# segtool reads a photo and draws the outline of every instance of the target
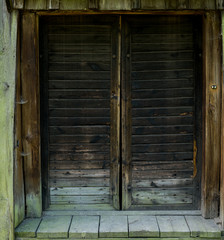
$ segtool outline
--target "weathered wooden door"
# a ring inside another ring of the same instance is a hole
[[[139,16],[135,17],[125,17],[123,29],[122,61],[123,65],[122,86],[122,203],[123,209],[198,209],[200,204],[200,161],[201,147],[200,143],[201,125],[201,88],[200,57],[201,52],[200,45],[200,18],[188,16]]]
[[[115,209],[195,209],[199,207],[200,177],[200,117],[201,113],[200,100],[200,46],[199,21],[198,17],[182,16],[110,16],[71,16],[69,17],[59,17],[43,18],[41,24],[41,80],[42,97],[42,137],[43,185],[45,205],[53,209],[102,210]]]

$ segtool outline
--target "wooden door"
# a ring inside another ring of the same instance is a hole
[[[118,17],[70,16],[72,17],[60,17],[42,18],[41,25],[41,66],[42,112],[41,116],[42,122],[42,139],[43,185],[45,208],[50,205],[50,209],[97,210],[106,210],[120,207],[119,202],[119,159],[120,155],[119,100],[119,75],[118,62],[119,58],[118,45]]]
[[[123,74],[122,79],[122,137],[122,209],[198,209],[200,205],[200,178],[201,164],[200,160],[201,150],[201,97],[202,89],[201,85],[200,58],[201,54],[200,43],[200,17],[184,16],[139,16],[135,17],[125,17],[123,24],[122,47]]]
[[[200,208],[201,136],[201,80],[200,17],[187,16],[80,16],[42,18],[41,25],[41,85],[42,92],[41,99],[43,192],[44,198],[44,206],[52,209],[95,210],[124,209],[196,209]]]

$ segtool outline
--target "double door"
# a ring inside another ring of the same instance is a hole
[[[41,88],[42,96],[41,112],[42,126],[42,159],[45,163],[43,171],[45,195],[45,199],[53,209],[99,210],[120,209],[198,209],[200,205],[200,142],[201,110],[200,51],[200,18],[191,16],[116,16],[97,15],[93,16],[75,16],[43,18],[41,22]]]

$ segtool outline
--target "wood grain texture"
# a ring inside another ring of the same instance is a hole
[[[219,9],[224,9],[224,1],[222,0],[216,0],[216,8]]]
[[[25,216],[25,203],[24,186],[23,163],[23,159],[21,155],[22,149],[22,109],[21,104],[20,104],[22,99],[21,92],[20,65],[20,48],[17,48],[17,66],[16,75],[17,79],[16,84],[16,97],[15,118],[15,136],[14,143],[15,149],[14,170],[14,207],[15,217],[14,221],[15,227],[19,225],[19,223],[21,223]],[[20,33],[18,30],[17,46],[20,46]]]
[[[39,1],[33,0],[24,0],[25,2],[25,9],[30,10],[46,10],[47,8],[47,0],[37,0]]]
[[[68,0],[60,0],[60,10],[87,10],[88,6],[88,0],[78,0],[74,1]]]
[[[224,227],[224,38],[222,38],[222,48],[223,52],[222,57],[222,100],[221,125],[221,168],[220,185],[220,218],[222,222],[222,226]],[[222,34],[224,34],[224,14],[222,11]]]
[[[89,0],[89,9],[91,9],[95,10],[99,9],[99,0]]]
[[[48,217],[43,217],[43,218],[37,231],[37,238],[68,238],[68,232],[71,222],[72,217],[70,216],[47,216]]]
[[[40,119],[39,110],[39,90],[38,47],[38,33],[36,16],[32,13],[29,13],[22,16],[22,38],[21,43],[22,47],[21,52],[21,69],[22,91],[22,95],[28,102],[22,106],[22,132],[23,138],[24,164],[25,184],[27,217],[40,217],[42,209],[41,186],[41,172],[40,149],[40,126],[39,117]]]
[[[111,1],[105,0],[99,0],[99,9],[102,10],[131,10],[131,1],[127,0],[119,1],[121,0],[115,0]]]
[[[14,0],[13,3],[13,8],[16,9],[23,9],[24,7],[24,0]]]
[[[217,217],[218,212],[219,192],[220,168],[220,149],[221,145],[220,141],[221,125],[220,127],[221,113],[221,49],[221,44],[219,36],[220,36],[220,13],[210,12],[204,16],[204,37],[203,35],[204,43],[204,87],[204,125],[204,159],[202,175],[202,212],[204,217],[209,218]],[[212,89],[212,85],[216,85],[217,89]]]
[[[71,225],[69,231],[69,238],[90,239],[96,239],[98,238],[99,226],[99,221],[100,217],[98,216],[73,216]]]
[[[18,237],[35,238],[36,236],[36,232],[42,219],[40,218],[28,218],[30,219],[25,219],[15,230],[15,235],[18,239]]]
[[[128,216],[128,217],[129,237],[133,238],[134,237],[159,237],[160,235],[160,233],[156,218],[155,216]]]
[[[59,0],[48,0],[47,3],[48,4],[47,7],[49,10],[58,9],[59,9],[60,4],[59,6]]]
[[[141,0],[132,0],[132,4],[131,2],[132,6],[133,11],[134,10],[141,9]]]

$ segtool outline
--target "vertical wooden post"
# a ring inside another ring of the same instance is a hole
[[[218,213],[219,195],[220,163],[220,157],[221,143],[220,144],[221,123],[221,60],[220,23],[220,15],[216,12],[207,12],[204,17],[203,26],[203,37],[204,71],[204,108],[203,106],[204,114],[204,134],[203,159],[202,182],[202,213],[205,218],[212,218],[217,217]]]
[[[39,85],[38,52],[38,25],[36,15],[33,13],[27,13],[22,16],[21,51],[21,72],[22,94],[23,99],[28,103],[22,105],[22,126],[24,161],[25,187],[26,213],[28,217],[40,217],[42,210],[41,185],[41,172],[40,149],[40,140],[39,105]]]
[[[132,127],[131,104],[131,79],[130,66],[131,62],[130,49],[130,30],[127,21],[124,21],[123,29],[122,34],[122,74],[121,89],[122,95],[121,93],[122,98],[121,103],[121,114],[122,148],[122,209],[128,209],[131,205],[131,191],[132,193],[131,184],[132,173],[131,168],[131,141]]]
[[[224,70],[224,12],[222,12],[222,102],[221,127],[221,170],[220,189],[220,216],[222,223],[222,227],[224,227],[224,74],[223,76]]]

